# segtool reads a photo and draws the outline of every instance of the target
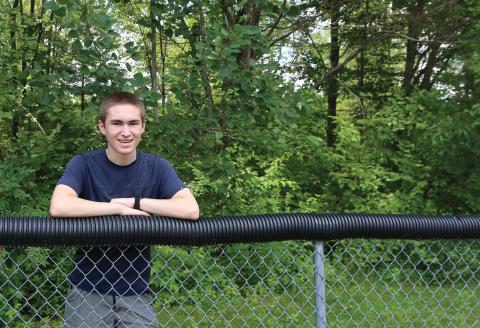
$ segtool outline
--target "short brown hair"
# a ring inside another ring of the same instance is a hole
[[[99,114],[101,122],[105,122],[108,113],[108,109],[113,106],[121,104],[128,104],[133,105],[139,108],[142,122],[145,122],[145,107],[142,101],[135,95],[131,93],[127,92],[116,92],[106,97],[101,104]]]

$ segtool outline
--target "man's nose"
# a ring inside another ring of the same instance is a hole
[[[131,132],[129,127],[128,124],[124,124],[122,127],[121,133],[123,134],[121,135],[130,135]]]

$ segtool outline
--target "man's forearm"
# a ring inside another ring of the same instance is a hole
[[[142,198],[140,201],[140,210],[151,214],[172,217],[182,219],[187,219],[194,220],[198,219],[200,214],[198,205],[192,193],[187,189],[182,189],[175,194],[171,199],[162,199]],[[111,202],[121,204],[133,209],[136,200],[133,198],[120,198],[112,199]]]
[[[50,208],[50,215],[57,217],[83,217],[92,216],[115,215],[120,213],[120,204],[100,202],[91,201],[73,197],[67,196],[62,197],[58,197],[57,199],[53,199]]]
[[[200,217],[200,210],[193,194],[186,188],[179,191],[170,199],[164,199],[142,198],[140,201],[140,210],[152,214],[166,216],[179,219],[196,220]],[[110,201],[113,203],[121,204],[133,209],[135,204],[135,198],[131,197],[129,198],[115,198]]]
[[[140,202],[140,210],[153,214],[177,218],[195,220],[199,218],[199,212],[198,205],[194,202],[188,199],[181,198],[165,199],[157,199],[143,198]]]
[[[87,200],[79,198],[73,189],[64,185],[57,185],[52,195],[49,212],[51,216],[60,217],[83,217],[94,216],[117,215],[149,215],[147,212],[136,210],[120,203],[108,202],[99,202]]]

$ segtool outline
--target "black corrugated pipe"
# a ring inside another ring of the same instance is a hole
[[[260,242],[287,240],[331,240],[351,238],[388,239],[468,239],[480,237],[480,216],[442,216],[363,214],[302,214],[278,214],[205,218],[195,221],[182,220],[156,216],[148,217],[130,216],[126,217],[110,216],[87,218],[16,217],[8,216],[0,217],[0,245],[11,246],[35,246],[74,245],[79,246],[90,245],[94,246],[109,245],[144,245],[148,244],[171,245],[203,245]]]

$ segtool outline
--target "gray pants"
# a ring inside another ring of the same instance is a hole
[[[101,295],[87,292],[81,289],[71,287],[68,293],[65,304],[64,328],[89,328],[100,327],[105,328],[148,327],[157,328],[159,324],[156,318],[152,305],[152,299],[149,294],[126,296]]]

